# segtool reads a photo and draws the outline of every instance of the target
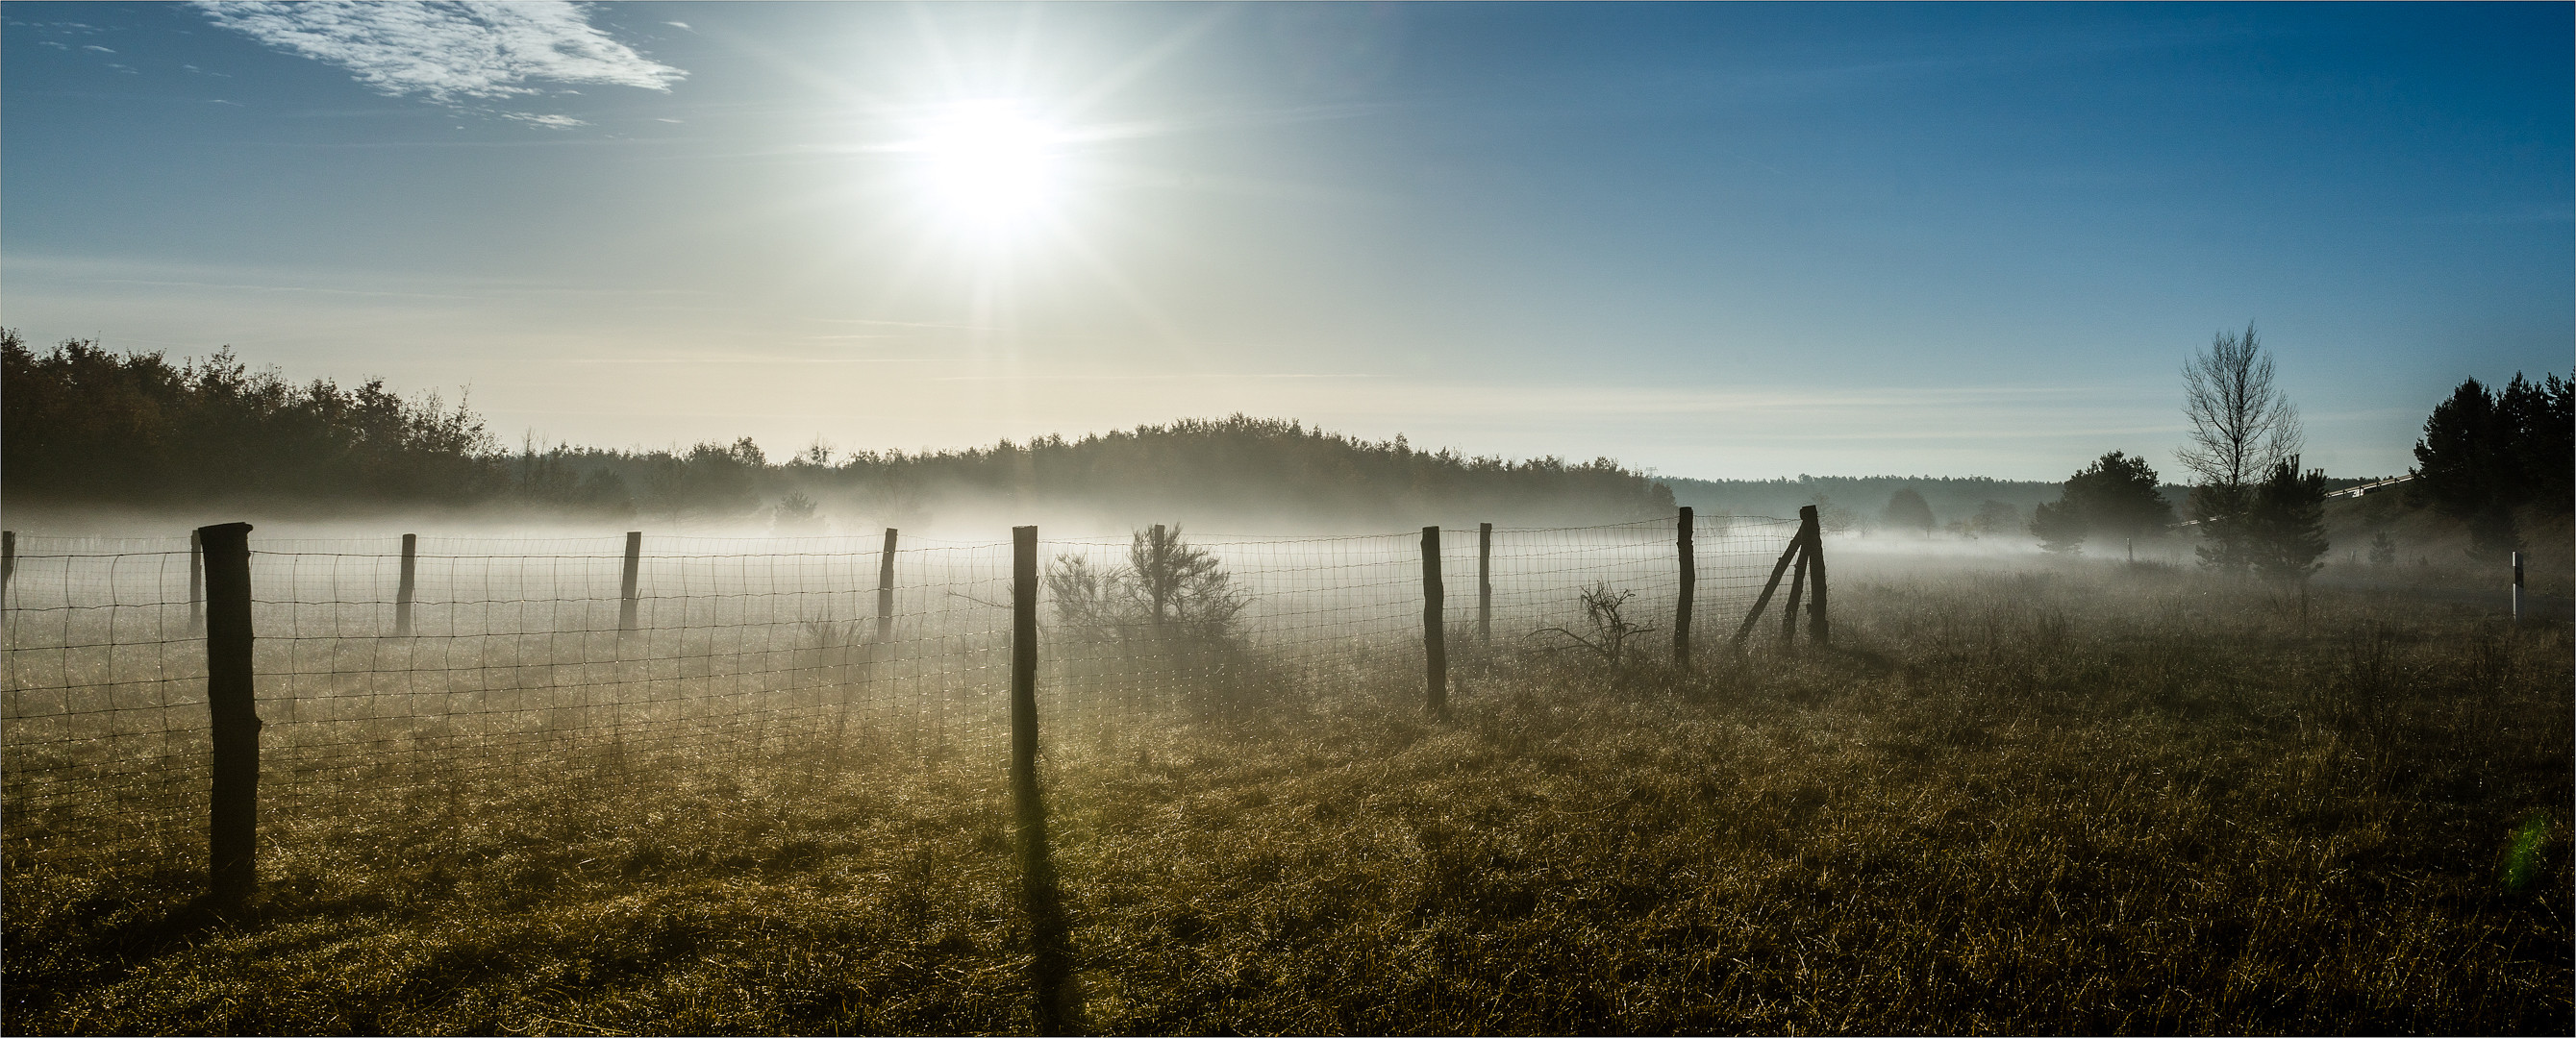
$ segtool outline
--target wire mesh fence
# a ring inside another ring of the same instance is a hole
[[[541,781],[565,769],[721,769],[789,753],[819,769],[852,760],[1000,773],[1008,755],[1012,545],[1007,540],[646,538],[631,558],[616,539],[421,538],[407,563],[399,535],[365,540],[255,538],[251,560],[261,813],[427,825],[474,783]],[[1179,535],[1178,530],[1120,539],[1042,541],[1038,700],[1049,755],[1100,752],[1175,726],[1265,707],[1310,706],[1390,687],[1390,674],[1422,681],[1426,629],[1423,539],[1416,535],[1289,538]],[[203,590],[190,540],[17,539],[0,626],[0,798],[9,861],[175,867],[205,860],[209,734]],[[1591,651],[1666,652],[1682,578],[1672,521],[1579,528],[1440,531],[1441,631],[1452,656],[1471,667],[1521,651],[1590,645]],[[1799,526],[1794,520],[1714,516],[1693,522],[1695,627],[1703,645],[1723,644]]]

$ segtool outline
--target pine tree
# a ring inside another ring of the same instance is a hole
[[[2107,453],[2067,480],[2061,501],[2081,513],[2090,529],[2111,536],[2146,538],[2161,536],[2174,522],[2174,510],[2158,490],[2159,476],[2143,457],[2130,457],[2120,450]]]
[[[2243,541],[2256,572],[2286,584],[2301,584],[2322,565],[2321,558],[2330,546],[2324,531],[2325,476],[2320,469],[2301,474],[2295,458],[2276,464],[2265,480],[2254,488],[2251,503],[2243,515]]]
[[[2089,526],[2081,510],[2062,500],[2055,503],[2041,503],[2035,507],[2029,530],[2042,541],[2042,548],[2052,552],[2069,555],[2080,554],[2082,545],[2089,532]]]
[[[2576,406],[2572,406],[2570,382],[2553,374],[2535,384],[2518,373],[2502,391],[2491,390],[2473,378],[2465,381],[2429,415],[2415,450],[2420,491],[2439,510],[2468,524],[2476,551],[2492,555],[2516,549],[2522,540],[2514,515],[2517,508],[2534,505],[2562,514],[2570,509],[2571,466],[2576,464]]]

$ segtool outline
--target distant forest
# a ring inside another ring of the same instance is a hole
[[[1608,458],[1573,464],[1553,457],[1516,462],[1412,448],[1403,437],[1375,443],[1283,421],[1238,416],[953,451],[863,451],[840,457],[818,448],[774,464],[752,440],[640,451],[555,446],[508,451],[462,401],[451,406],[432,393],[406,400],[373,379],[350,390],[327,380],[293,383],[273,370],[252,370],[229,351],[175,364],[160,353],[117,353],[85,339],[31,351],[14,330],[0,332],[0,491],[13,505],[298,507],[345,511],[434,507],[514,508],[570,516],[727,524],[769,523],[781,532],[822,532],[828,522],[924,523],[950,512],[1070,510],[1108,525],[1171,521],[1263,532],[1324,524],[1392,526],[1479,520],[1532,525],[1613,522],[1670,515],[1675,503],[1667,487]]]

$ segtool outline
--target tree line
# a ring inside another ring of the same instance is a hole
[[[2250,324],[2242,333],[2221,332],[2184,367],[2184,413],[2191,431],[2179,458],[2194,480],[2185,500],[2192,519],[2182,524],[2147,460],[2114,450],[2068,478],[2057,500],[2035,507],[2028,529],[2048,550],[2074,554],[2093,535],[2148,539],[2188,525],[2200,536],[2194,552],[2205,568],[2297,583],[2319,569],[2329,545],[2324,530],[2324,500],[2340,483],[2300,464],[2303,432],[2296,408],[2276,383],[2276,366]],[[2468,379],[2432,411],[2413,450],[2418,464],[2402,493],[2410,507],[2431,508],[2466,523],[2474,554],[2489,560],[2522,546],[2540,528],[2563,530],[2576,503],[2576,397],[2568,380],[2552,374],[2535,383],[2517,373],[2502,390]],[[2394,555],[2384,542],[2373,554]]]
[[[1250,418],[1191,419],[1069,439],[1057,435],[957,450],[836,452],[822,443],[776,463],[750,438],[671,449],[618,450],[525,442],[508,451],[462,400],[451,406],[432,393],[406,399],[372,379],[350,390],[328,380],[294,383],[272,369],[254,371],[226,348],[210,357],[172,362],[164,353],[114,352],[91,340],[68,340],[47,351],[31,350],[14,330],[0,329],[0,489],[18,501],[149,506],[249,501],[355,506],[512,505],[591,516],[774,522],[782,532],[814,532],[826,507],[916,518],[951,505],[1073,506],[1111,518],[1244,521],[1246,514],[1402,525],[1474,517],[1534,525],[1598,523],[1669,515],[1675,506],[1668,488],[1607,458],[1575,463],[1554,456],[1518,461],[1415,449],[1403,436],[1372,442],[1288,421]]]

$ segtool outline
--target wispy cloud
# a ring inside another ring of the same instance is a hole
[[[92,44],[90,45],[84,45],[82,49],[102,53],[112,54],[117,53],[115,50],[99,45]]]
[[[564,115],[552,114],[503,113],[503,117],[550,128],[565,129],[588,125],[586,121]]]
[[[467,98],[498,98],[541,93],[526,82],[599,83],[666,91],[687,72],[651,60],[590,25],[587,6],[576,3],[508,3],[474,2],[378,3],[345,0],[196,0],[195,5],[217,25],[243,33],[267,45],[347,68],[358,80],[392,96],[419,95],[444,104]]]

